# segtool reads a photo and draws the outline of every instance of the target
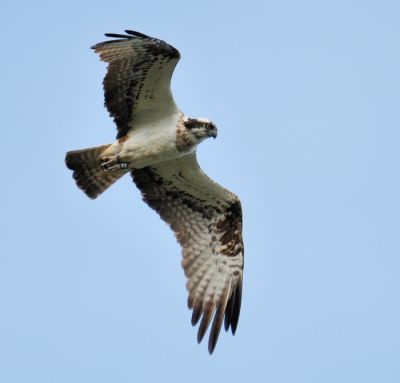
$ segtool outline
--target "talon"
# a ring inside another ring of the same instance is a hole
[[[107,157],[102,157],[101,161],[103,162],[103,165],[113,165],[117,163],[117,159],[119,159],[115,156],[111,156]]]
[[[108,166],[106,171],[113,171],[120,170],[120,164],[118,164],[114,165]]]
[[[103,171],[113,171],[121,169],[128,169],[129,167],[129,163],[125,162],[119,162],[120,160],[119,154],[114,155],[116,156],[102,157],[101,160],[102,162],[101,167]]]

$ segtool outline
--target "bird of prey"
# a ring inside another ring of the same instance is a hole
[[[239,317],[241,304],[244,256],[242,233],[242,208],[238,197],[209,178],[202,170],[197,162],[196,153],[198,144],[210,137],[216,138],[218,129],[211,120],[204,118],[190,118],[180,111],[173,98],[171,91],[171,76],[180,58],[180,51],[163,41],[128,29],[125,34],[105,34],[114,39],[92,46],[102,61],[109,63],[103,83],[104,88],[105,104],[117,127],[117,141],[106,145],[68,152],[65,161],[67,166],[72,172],[77,185],[90,199],[94,199],[129,171],[144,200],[170,226],[182,248],[182,267],[187,278],[188,308],[192,310],[192,326],[200,322],[197,339],[200,344],[213,318],[208,347],[210,354],[214,351],[223,321],[225,329],[235,334]]]

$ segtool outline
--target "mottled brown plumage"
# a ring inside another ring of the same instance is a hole
[[[212,181],[204,174],[198,165],[195,153],[179,159],[132,171],[132,178],[142,193],[143,200],[159,214],[161,218],[169,224],[182,248],[182,265],[188,280],[187,287],[189,292],[188,305],[193,310],[192,324],[196,325],[202,316],[198,334],[198,341],[201,341],[214,314],[214,319],[209,342],[209,352],[213,352],[217,341],[224,316],[226,331],[232,326],[232,333],[235,333],[240,311],[243,262],[242,213],[240,201],[236,196]]]

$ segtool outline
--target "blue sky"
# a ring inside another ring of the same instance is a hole
[[[0,19],[1,38],[3,163],[0,212],[1,251],[0,260],[0,373],[2,382],[275,382],[400,382],[400,312],[399,305],[400,277],[400,152],[400,66],[399,33],[400,4],[395,1],[285,1],[221,2],[195,1],[16,1],[3,4]],[[102,81],[106,67],[88,47],[105,39],[104,32],[120,33],[125,29],[132,29],[165,40],[181,51],[182,58],[174,74],[172,87],[176,102],[189,117],[210,117],[219,127],[218,138],[201,144],[197,153],[202,168],[209,176],[241,197],[244,211],[245,265],[242,311],[236,336],[222,332],[213,356],[207,353],[207,341],[198,346],[186,304],[185,278],[180,267],[180,249],[168,227],[144,203],[128,175],[93,202],[77,189],[64,162],[64,152],[113,142],[117,131],[103,106]]]

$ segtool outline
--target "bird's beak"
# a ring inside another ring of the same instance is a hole
[[[214,130],[211,130],[208,132],[210,137],[213,137],[214,139],[218,136],[217,135],[218,130],[216,129],[212,129]]]

